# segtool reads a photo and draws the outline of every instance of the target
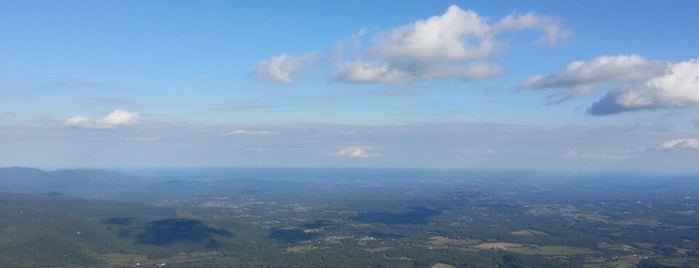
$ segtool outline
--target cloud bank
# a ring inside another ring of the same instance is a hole
[[[72,117],[65,121],[63,125],[67,127],[83,128],[88,129],[112,129],[117,127],[133,125],[138,124],[141,116],[137,113],[130,112],[120,109],[116,109],[103,118],[98,120],[93,120],[89,118],[85,117],[79,116]]]
[[[533,29],[545,32],[540,40],[552,45],[569,36],[571,31],[561,28],[555,20],[532,13],[520,14],[512,14],[495,23],[489,23],[487,19],[470,10],[464,10],[457,6],[450,6],[444,14],[417,21],[376,35],[372,47],[365,53],[365,57],[359,60],[338,62],[334,77],[339,81],[361,83],[396,83],[452,77],[459,77],[467,80],[492,78],[504,73],[501,67],[484,61],[497,52],[503,51],[495,40],[496,36],[505,31]]]
[[[75,166],[97,168],[107,165],[129,167],[177,166],[324,167],[440,168],[472,169],[541,170],[675,171],[680,170],[699,172],[695,157],[677,157],[699,153],[695,130],[657,131],[654,126],[631,125],[622,127],[596,126],[536,126],[478,123],[461,123],[392,125],[280,124],[276,125],[236,124],[191,124],[150,122],[128,131],[68,131],[56,126],[31,126],[1,125],[0,130],[0,147],[13,154],[0,154],[0,163],[6,166],[16,165],[35,166]],[[259,136],[226,136],[221,134],[236,131],[240,133],[274,131],[280,134]]]

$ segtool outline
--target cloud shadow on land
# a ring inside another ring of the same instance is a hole
[[[165,219],[152,222],[148,224],[144,233],[140,234],[136,237],[136,243],[148,244],[150,245],[163,246],[180,242],[198,243],[208,248],[214,248],[219,246],[218,242],[211,236],[215,235],[227,237],[233,237],[229,231],[220,229],[215,229],[207,226],[201,221],[189,219]]]
[[[294,243],[306,240],[310,240],[320,235],[319,234],[310,232],[306,232],[302,229],[290,229],[276,228],[269,231],[268,238],[276,240],[280,242],[290,243]]]
[[[367,223],[382,223],[387,225],[404,224],[427,224],[429,217],[440,214],[440,211],[433,209],[422,207],[411,207],[411,211],[403,213],[396,213],[374,212],[361,213],[351,219],[351,220]]]

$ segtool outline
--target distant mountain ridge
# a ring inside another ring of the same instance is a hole
[[[0,192],[9,192],[39,194],[46,193],[50,193],[54,194],[58,193],[70,196],[99,198],[115,191],[123,191],[133,189],[141,184],[138,177],[114,171],[100,170],[68,170],[46,171],[34,168],[22,167],[5,167],[0,169]]]

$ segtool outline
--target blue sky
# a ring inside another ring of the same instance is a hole
[[[247,166],[364,167],[699,172],[699,20],[699,6],[693,1],[413,1],[242,1],[1,1],[0,6],[0,166],[19,165],[50,168]]]

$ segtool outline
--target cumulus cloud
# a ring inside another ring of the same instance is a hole
[[[491,55],[497,50],[491,38],[492,32],[491,27],[486,20],[471,10],[463,10],[457,6],[451,6],[443,15],[431,17],[425,20],[420,20],[408,25],[400,27],[379,36],[370,53],[383,58],[409,58],[420,61],[455,61],[481,59]]]
[[[601,99],[593,104],[587,111],[591,114],[596,115],[606,115],[619,113],[634,110],[648,109],[679,108],[693,106],[699,106],[699,59],[694,59],[668,65],[664,73],[642,81],[630,81],[620,88],[609,92]]]
[[[313,65],[317,62],[318,58],[315,54],[309,53],[300,56],[296,56],[284,54],[259,62],[255,68],[254,73],[258,78],[283,84],[288,84],[292,83],[292,75],[301,71],[304,69]]]
[[[600,83],[614,81],[620,81],[646,79],[662,73],[664,69],[664,64],[650,61],[638,55],[620,55],[616,56],[601,56],[589,61],[576,61],[571,63],[561,72],[545,76],[539,75],[530,77],[523,83],[523,87],[537,89],[556,87],[567,87]]]
[[[141,116],[137,113],[130,112],[120,109],[116,109],[103,118],[98,120],[93,120],[89,118],[85,117],[79,116],[72,117],[65,121],[63,125],[67,127],[71,127],[91,129],[110,129],[118,127],[131,125],[138,124]]]
[[[347,148],[343,148],[336,152],[329,154],[332,156],[338,157],[353,158],[371,158],[380,157],[380,154],[371,152],[371,148],[367,147],[349,147]]]
[[[240,129],[242,130],[236,130],[229,132],[221,134],[223,136],[241,136],[260,135],[275,135],[279,134],[278,132],[263,130],[244,130]]]
[[[558,103],[579,95],[583,95],[588,94],[596,90],[601,83],[632,81],[646,79],[663,73],[666,65],[665,63],[650,61],[639,55],[618,55],[616,56],[601,56],[589,61],[576,61],[571,63],[562,71],[558,73],[549,75],[538,75],[532,76],[522,83],[522,87],[532,89],[559,88],[566,88],[565,92],[551,96],[549,100],[550,103]]]
[[[693,138],[685,138],[681,139],[676,139],[668,140],[664,142],[659,145],[659,149],[667,150],[670,149],[688,149],[699,150],[699,139]]]
[[[502,68],[484,61],[502,49],[495,40],[496,36],[504,31],[511,30],[536,29],[542,30],[547,43],[554,44],[569,35],[569,31],[561,28],[554,20],[531,13],[508,16],[496,23],[489,23],[487,19],[470,10],[464,10],[457,6],[450,6],[444,14],[417,21],[376,35],[372,45],[365,54],[365,58],[357,61],[339,62],[335,74],[335,80],[348,82],[379,83],[394,83],[450,77],[460,77],[466,79],[482,79],[494,77],[503,73]]]
[[[569,99],[575,96],[587,94],[595,91],[603,84],[616,83],[616,88],[607,92],[603,97],[586,110],[591,115],[607,115],[621,113],[627,111],[647,109],[679,108],[693,106],[699,106],[699,59],[693,59],[681,62],[671,63],[650,60],[638,55],[619,55],[617,56],[602,56],[589,61],[577,61],[570,64],[562,71],[557,74],[532,76],[522,83],[522,87],[532,89],[559,88],[566,88],[564,92],[550,97],[549,103],[557,103]]]

